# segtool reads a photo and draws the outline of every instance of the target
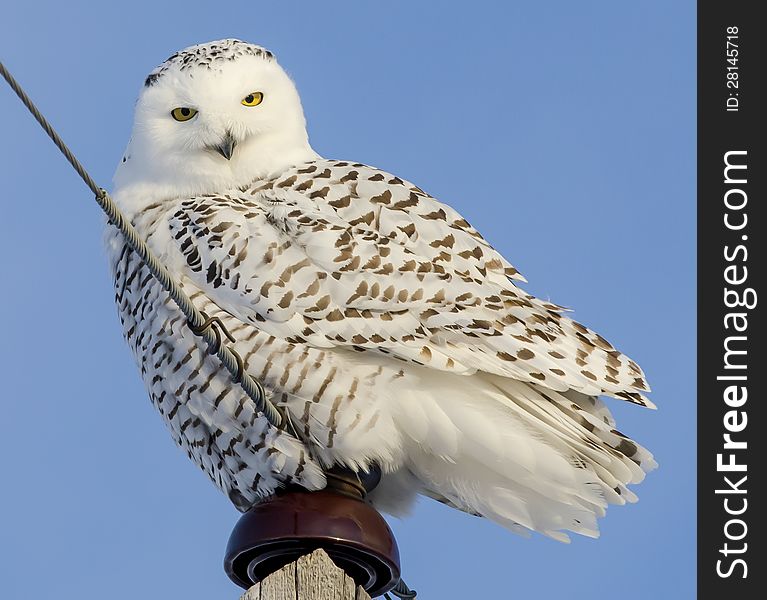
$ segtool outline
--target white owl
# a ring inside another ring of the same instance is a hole
[[[380,509],[400,515],[420,493],[520,532],[535,531],[566,541],[565,529],[593,537],[607,505],[637,500],[626,484],[639,482],[655,464],[650,453],[618,431],[599,394],[651,407],[642,370],[602,337],[564,315],[563,308],[525,293],[513,283],[525,279],[456,212],[405,180],[361,163],[323,159],[309,146],[300,99],[294,85],[268,50],[235,39],[192,46],[172,56],[148,76],[137,103],[131,140],[115,177],[115,200],[199,309],[224,321],[248,373],[262,382],[271,400],[290,414],[296,435],[270,425],[187,324],[184,317],[113,228],[107,236],[121,320],[153,402],[178,443],[242,511],[290,482],[312,490],[325,486],[323,469],[335,464],[366,470],[377,464],[384,476],[369,498]]]

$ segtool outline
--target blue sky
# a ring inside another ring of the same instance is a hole
[[[0,30],[0,55],[102,185],[108,186],[129,134],[135,97],[146,73],[173,52],[190,44],[234,36],[269,47],[296,81],[303,98],[314,148],[328,157],[366,162],[406,177],[463,213],[530,280],[529,291],[576,309],[575,314],[641,363],[653,387],[657,413],[610,402],[621,428],[654,451],[661,467],[637,488],[639,504],[610,509],[599,540],[575,539],[569,547],[538,536],[525,540],[491,524],[424,500],[409,520],[394,521],[407,581],[425,598],[591,598],[608,592],[623,599],[694,598],[695,502],[695,4],[691,1],[476,2],[298,3],[117,3],[45,2],[5,5]],[[4,317],[0,369],[5,385],[0,397],[0,596],[10,599],[97,598],[134,598],[235,599],[239,594],[220,568],[224,546],[238,514],[173,443],[151,406],[120,331],[101,243],[102,216],[86,189],[7,89],[0,90],[0,166],[3,188],[0,200],[0,314]]]

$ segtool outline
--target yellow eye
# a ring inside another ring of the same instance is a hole
[[[191,119],[196,115],[198,111],[192,108],[184,107],[180,107],[172,110],[171,113],[172,117],[177,121],[182,122],[187,121]]]
[[[259,105],[263,99],[263,93],[259,92],[253,92],[249,94],[241,101],[242,105],[250,107]]]

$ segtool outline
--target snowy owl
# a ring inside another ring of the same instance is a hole
[[[132,136],[115,176],[115,201],[200,310],[223,321],[249,374],[262,382],[272,402],[290,414],[294,433],[273,427],[189,327],[181,312],[112,227],[106,235],[120,319],[152,401],[179,446],[243,512],[289,483],[314,491],[326,485],[324,470],[333,465],[382,471],[381,481],[368,498],[378,509],[404,515],[419,493],[524,534],[533,530],[566,542],[566,530],[593,537],[607,506],[637,500],[626,485],[639,482],[655,464],[649,452],[617,430],[600,394],[651,407],[643,393],[648,389],[642,370],[601,336],[565,315],[562,307],[527,294],[516,284],[526,280],[458,213],[413,184],[387,172],[354,161],[322,159],[309,144],[301,102],[295,86],[268,50],[231,38],[190,47],[171,56],[146,78],[136,106]]]

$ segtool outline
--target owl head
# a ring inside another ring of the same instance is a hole
[[[180,194],[207,193],[249,183],[259,176],[316,157],[309,145],[303,109],[295,86],[270,52],[262,47],[233,39],[226,39],[189,47],[174,54],[147,76],[136,105],[131,140],[115,175],[116,189],[136,185],[169,188]]]

